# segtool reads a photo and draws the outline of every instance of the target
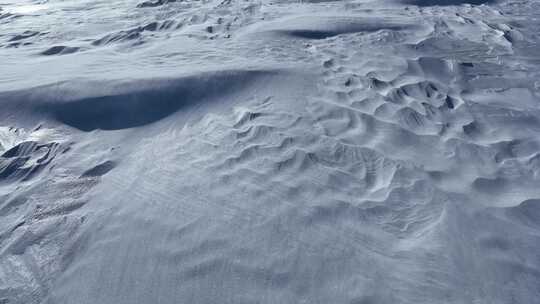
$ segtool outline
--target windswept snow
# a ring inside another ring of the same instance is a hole
[[[540,297],[540,3],[533,0],[466,1],[406,0],[285,1],[217,0],[117,0],[2,1],[0,11],[0,304],[115,303],[440,303],[531,304]]]

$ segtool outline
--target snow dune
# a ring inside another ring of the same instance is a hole
[[[0,303],[503,303],[533,303],[540,295],[540,96],[538,4],[534,1],[256,1],[69,1],[10,1],[0,4],[0,290]]]
[[[28,114],[40,117],[45,116],[83,131],[100,130],[115,130],[143,126],[162,119],[179,111],[195,107],[208,109],[217,98],[222,98],[236,90],[245,89],[248,85],[267,75],[275,74],[277,71],[238,70],[240,71],[223,71],[202,73],[195,76],[189,76],[172,79],[162,79],[154,78],[146,80],[135,80],[127,82],[64,83],[38,87],[27,90],[12,92],[3,95],[4,106],[20,109],[25,107]],[[225,106],[222,102],[221,107]]]

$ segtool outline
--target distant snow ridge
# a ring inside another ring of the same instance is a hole
[[[404,3],[416,5],[421,6],[434,6],[439,5],[444,6],[459,5],[468,4],[475,5],[488,4],[496,2],[496,0],[403,0],[402,2]]]

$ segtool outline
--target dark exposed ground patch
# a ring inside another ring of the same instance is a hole
[[[54,46],[40,53],[42,55],[50,56],[51,55],[60,55],[71,54],[76,52],[80,50],[80,48],[79,47],[59,46]]]
[[[153,7],[161,6],[166,4],[171,3],[177,2],[177,0],[157,0],[155,1],[146,1],[141,3],[137,5],[138,8]]]
[[[106,174],[113,169],[116,165],[116,163],[112,161],[106,161],[84,172],[81,176],[81,178],[90,177],[97,177],[102,176]]]

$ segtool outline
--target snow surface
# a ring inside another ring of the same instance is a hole
[[[358,304],[411,303],[533,304],[540,300],[540,2],[533,0],[467,1],[453,0],[346,0],[342,1],[234,0],[3,0],[0,4],[0,304],[113,303],[345,303]]]

